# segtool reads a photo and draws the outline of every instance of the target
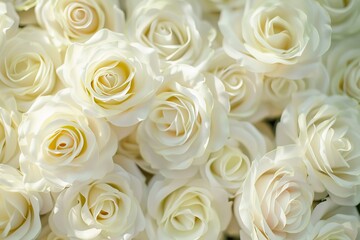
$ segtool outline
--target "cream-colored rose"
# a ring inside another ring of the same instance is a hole
[[[35,239],[39,233],[41,228],[40,215],[40,209],[42,204],[42,200],[37,194],[33,194],[26,191],[22,180],[22,176],[20,172],[11,166],[0,164],[0,239],[6,240],[23,239]]]
[[[326,199],[326,201],[319,203],[315,208],[312,213],[311,220],[306,237],[307,240],[319,240],[338,239],[355,240],[359,239],[360,221],[358,210],[354,207],[349,207],[339,206],[334,203],[329,199]]]
[[[31,27],[22,28],[14,37],[6,41],[3,49],[0,53],[1,56],[0,61],[0,94],[9,94],[14,96],[17,102],[20,111],[25,112],[29,109],[34,100],[39,96],[53,94],[59,87],[59,81],[56,74],[56,69],[61,63],[61,58],[57,48],[53,46],[47,33],[39,28]]]
[[[49,218],[49,224],[54,233],[60,236],[64,235],[72,239],[115,239],[124,240],[131,239],[145,228],[145,221],[142,209],[140,204],[145,192],[145,184],[119,166],[116,166],[113,172],[100,179],[94,181],[78,183],[63,191],[59,196],[55,206]]]
[[[324,59],[324,62],[326,66],[330,76],[330,90],[331,94],[347,95],[360,103],[360,44],[359,46],[360,38],[360,34],[351,38],[345,39],[336,43],[334,42],[331,48],[328,53]]]
[[[320,4],[329,14],[331,19],[332,35],[333,39],[343,39],[349,37],[349,35],[360,32],[360,2],[357,0],[342,0],[344,1],[336,0],[317,0]]]
[[[148,1],[144,1],[137,5],[134,11],[130,16],[127,23],[127,31],[130,39],[148,47],[155,49],[161,60],[163,68],[169,65],[183,63],[194,65],[200,65],[210,57],[212,52],[210,46],[216,35],[216,31],[206,22],[201,20],[201,16],[193,9],[191,4],[183,0],[175,0],[171,1],[165,0],[152,0]]]
[[[268,153],[261,158],[253,161],[250,172],[244,183],[243,189],[247,189],[235,199],[234,211],[241,228],[241,240],[252,239],[297,239],[302,236],[309,223],[311,214],[311,208],[313,200],[313,192],[306,179],[307,173],[306,168],[303,163],[303,155],[300,149],[295,146],[290,146],[279,147],[275,150]]]
[[[243,183],[250,169],[251,163],[254,159],[261,157],[268,151],[266,142],[264,136],[251,124],[247,122],[230,121],[230,137],[223,148],[215,152],[211,153],[206,163],[201,168],[201,173],[204,178],[207,179],[212,186],[220,187],[225,189],[229,193],[229,197],[233,197],[237,194],[242,193],[243,191],[247,192],[247,189],[243,190]]]
[[[175,239],[179,240],[184,239],[215,240],[220,238],[221,232],[228,226],[231,216],[231,203],[227,201],[227,196],[226,192],[219,188],[212,187],[201,179],[180,179],[176,180],[162,179],[157,176],[150,184],[149,194],[147,203],[148,209],[148,219],[146,228],[149,239],[167,240],[171,239]]]
[[[37,20],[41,27],[47,30],[52,37],[57,46],[66,46],[74,42],[84,42],[87,40],[98,31],[105,28],[118,32],[122,32],[124,27],[124,15],[122,11],[119,7],[119,1],[115,0],[38,0],[35,9]]]
[[[140,123],[137,133],[137,139],[143,159],[150,164],[153,169],[170,178],[175,178],[193,175],[206,160],[208,155],[211,152],[218,150],[224,145],[229,133],[227,114],[224,107],[220,101],[220,95],[225,95],[224,87],[218,79],[206,77],[191,66],[185,65],[179,65],[170,69],[165,75],[165,79],[164,83],[157,93],[149,115],[147,119]]]
[[[20,159],[20,167],[24,175],[25,182],[30,189],[34,189],[40,191],[60,191],[66,187],[70,186],[76,181],[83,181],[101,177],[113,169],[113,163],[112,156],[116,153],[117,144],[115,135],[111,131],[109,125],[103,120],[86,117],[83,113],[72,100],[68,90],[59,91],[57,95],[38,98],[28,112],[23,115],[23,119],[19,127],[19,143],[21,152]]]
[[[268,117],[275,118],[280,117],[284,109],[291,100],[293,94],[311,89],[316,89],[324,93],[328,93],[329,83],[329,77],[325,68],[322,64],[320,67],[312,72],[309,72],[305,77],[298,79],[290,79],[281,77],[277,77],[265,76],[263,80],[263,91],[262,102],[263,110],[267,112],[266,115]]]
[[[19,17],[16,12],[13,5],[9,2],[5,1],[6,2],[2,1],[0,3],[0,49],[2,48],[4,43],[7,36],[14,34],[14,32],[18,29],[19,21]]]
[[[0,164],[7,164],[17,168],[19,167],[19,156],[20,152],[18,144],[18,126],[21,120],[21,114],[17,110],[16,102],[12,97],[6,96],[0,96]]]
[[[58,70],[59,75],[66,85],[71,88],[72,96],[75,101],[79,104],[87,115],[99,118],[105,118],[113,124],[117,126],[127,127],[135,124],[144,119],[147,115],[152,98],[162,81],[162,78],[159,73],[158,59],[156,54],[152,49],[143,47],[138,44],[130,43],[123,34],[113,32],[104,29],[95,34],[93,37],[83,44],[76,43],[71,45],[67,50],[64,63]]]
[[[281,117],[281,121],[277,124],[276,135],[276,140],[278,145],[282,145],[295,143],[301,146],[305,154],[304,161],[307,167],[309,177],[309,181],[316,193],[328,193],[334,202],[341,205],[357,205],[360,201],[360,155],[357,146],[360,141],[360,107],[355,101],[347,97],[337,95],[329,97],[316,91],[309,91],[294,96],[288,106],[284,111]]]
[[[243,67],[233,59],[226,55],[223,49],[218,49],[207,65],[206,71],[211,73],[221,80],[225,87],[225,91],[228,93],[230,102],[230,110],[229,117],[241,120],[259,121],[264,115],[261,106],[261,102],[263,91],[263,78],[261,74],[250,72]]]
[[[221,16],[219,23],[220,30],[224,37],[224,49],[227,54],[233,58],[239,61],[241,65],[254,72],[261,72],[274,77],[282,77],[294,79],[301,78],[309,72],[317,68],[320,61],[320,57],[328,50],[331,40],[331,35],[330,18],[326,11],[317,3],[313,0],[289,0],[285,1],[281,0],[254,0],[252,1],[246,1],[245,7],[241,10],[237,11],[223,10]]]

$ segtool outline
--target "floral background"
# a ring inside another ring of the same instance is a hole
[[[96,239],[137,240],[156,239],[359,239],[360,167],[360,13],[360,1],[356,0],[41,0],[0,0],[0,239],[13,240]]]

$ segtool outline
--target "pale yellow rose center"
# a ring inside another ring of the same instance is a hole
[[[85,135],[79,129],[72,126],[64,126],[53,133],[46,139],[47,145],[47,153],[52,156],[54,160],[60,160],[66,157],[70,157],[75,158],[79,156],[85,152],[87,148],[87,144]]]

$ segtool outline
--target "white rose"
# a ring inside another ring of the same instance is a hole
[[[354,207],[349,207],[339,206],[335,204],[329,199],[318,204],[313,211],[311,218],[311,225],[310,223],[306,239],[311,240],[319,240],[338,239],[355,240],[359,239],[360,221],[358,210]]]
[[[229,116],[236,119],[242,120],[259,121],[263,116],[263,112],[261,108],[261,102],[263,91],[263,79],[262,75],[248,71],[233,59],[226,55],[223,49],[218,49],[207,65],[206,71],[211,73],[221,80],[225,87],[225,89],[229,96],[230,104],[230,111]]]
[[[305,77],[298,79],[290,79],[281,77],[277,77],[265,76],[263,80],[264,84],[263,91],[262,104],[266,106],[264,108],[268,117],[275,118],[280,116],[284,109],[291,100],[291,97],[296,93],[304,91],[311,89],[316,89],[324,93],[328,93],[329,83],[329,77],[325,68],[322,64],[321,67],[313,71],[308,73]]]
[[[19,22],[19,18],[15,10],[13,5],[9,2],[0,1],[0,49],[2,48],[4,43],[7,36],[13,34],[18,28]]]
[[[130,17],[127,23],[127,29],[129,38],[146,46],[155,49],[159,55],[163,67],[173,64],[182,63],[193,65],[198,65],[202,63],[211,56],[211,51],[210,46],[216,35],[216,31],[206,22],[201,20],[199,14],[195,12],[191,5],[187,2],[182,0],[175,0],[171,1],[163,0],[152,0],[139,3]]]
[[[343,39],[347,37],[352,34],[360,32],[360,2],[357,0],[336,1],[332,0],[317,0],[321,5],[329,14],[331,19],[332,35],[333,39]]]
[[[242,230],[240,231],[241,239],[297,239],[302,235],[310,220],[312,201],[313,203],[313,192],[306,179],[307,173],[306,169],[302,161],[302,153],[296,146],[286,146],[284,147],[279,147],[275,150],[266,154],[262,158],[255,160],[252,164],[250,172],[244,183],[244,193],[236,198],[234,207],[234,211]]]
[[[327,191],[333,201],[342,205],[357,205],[360,201],[360,159],[359,150],[356,146],[360,141],[360,109],[357,103],[351,99],[344,96],[327,96],[315,91],[309,91],[294,96],[292,100],[284,111],[281,117],[281,121],[277,124],[276,135],[277,144],[281,145],[295,143],[301,146],[305,153],[305,157],[304,161],[307,167],[309,176],[309,181],[316,193],[323,193]]]
[[[220,30],[224,37],[224,49],[227,54],[233,58],[238,60],[240,64],[252,71],[266,73],[272,76],[292,78],[300,78],[309,71],[317,67],[321,56],[328,50],[331,40],[331,35],[330,18],[324,9],[317,3],[312,0],[290,0],[286,1],[280,0],[255,0],[251,1],[246,1],[245,7],[239,11],[235,11],[223,10],[219,23]]]
[[[208,180],[211,185],[224,188],[229,194],[230,197],[243,192],[243,183],[250,169],[251,163],[253,160],[262,156],[268,151],[264,136],[250,123],[246,122],[230,121],[230,137],[223,148],[215,152],[211,153],[206,163],[201,168],[201,173],[204,178]],[[246,188],[244,192],[248,192]]]
[[[23,240],[28,239],[35,239],[38,234],[39,234],[41,227],[40,217],[41,199],[38,195],[27,192],[24,187],[22,180],[22,176],[18,170],[8,165],[0,164],[0,238],[4,240],[10,240],[19,239]]]
[[[76,181],[83,181],[100,177],[112,170],[113,166],[112,156],[115,154],[117,146],[116,138],[109,126],[104,120],[87,117],[82,112],[71,99],[68,90],[59,91],[57,95],[38,98],[28,112],[23,115],[23,119],[19,127],[19,143],[21,152],[20,159],[20,167],[25,176],[25,181],[30,189],[35,189],[39,191],[59,191],[71,185]]]
[[[104,117],[114,125],[126,127],[135,124],[144,119],[147,115],[149,106],[152,98],[162,81],[162,77],[159,74],[158,58],[155,52],[151,49],[140,46],[140,45],[128,42],[125,36],[119,33],[112,32],[104,29],[95,34],[93,37],[83,44],[72,44],[67,50],[64,63],[58,70],[60,76],[67,86],[71,88],[73,98],[82,108],[87,115],[99,118]]]
[[[122,11],[119,7],[119,1],[115,0],[44,0],[38,0],[35,9],[37,20],[40,26],[48,31],[49,33],[54,39],[55,44],[59,46],[66,46],[73,42],[84,42],[90,38],[96,32],[104,28],[119,32],[123,31],[124,23],[124,15]]]
[[[0,94],[9,94],[14,96],[17,101],[19,110],[23,112],[27,111],[35,99],[39,96],[53,94],[59,87],[59,81],[56,74],[56,68],[61,64],[61,58],[57,48],[53,46],[47,33],[39,28],[31,27],[27,27],[22,29],[13,37],[6,42],[3,49],[0,53],[1,57],[0,62]]]
[[[176,180],[162,179],[156,177],[150,184],[149,189],[148,204],[148,220],[146,228],[149,239],[167,240],[172,239],[192,239],[211,240],[219,239],[221,232],[228,226],[231,216],[231,204],[227,199],[227,193],[221,189],[213,187],[207,184],[204,180],[198,179],[180,179]]]
[[[51,228],[55,234],[67,236],[72,239],[118,239],[124,240],[131,239],[137,234],[145,228],[145,219],[140,204],[143,197],[144,190],[145,185],[134,176],[130,174],[118,165],[114,170],[101,179],[90,182],[80,182],[63,191],[59,196],[55,206],[49,218],[49,223]]]
[[[19,167],[19,156],[20,152],[18,144],[18,126],[21,120],[21,114],[17,111],[17,107],[14,98],[7,96],[0,96],[0,164],[7,164],[17,168]]]
[[[229,124],[224,107],[220,103],[217,96],[224,94],[224,88],[218,79],[211,79],[204,76],[193,67],[185,65],[178,65],[165,73],[165,80],[163,85],[158,92],[147,119],[140,123],[137,133],[137,140],[139,144],[141,154],[145,161],[149,163],[152,168],[171,178],[181,177],[193,175],[206,160],[208,154],[221,148],[224,144],[228,136],[228,128]],[[215,86],[218,92],[213,92],[209,89]]]
[[[360,40],[360,33],[359,35],[334,43],[326,56],[324,60],[325,63],[330,76],[331,83],[330,88],[330,92],[333,94],[343,94],[353,98],[360,103],[360,48],[359,44]]]

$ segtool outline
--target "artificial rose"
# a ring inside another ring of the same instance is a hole
[[[59,91],[57,95],[38,98],[28,112],[23,115],[23,119],[19,127],[19,143],[21,152],[20,159],[20,167],[25,176],[25,181],[29,188],[41,191],[60,191],[66,187],[70,186],[76,181],[83,181],[101,177],[113,169],[113,163],[112,156],[115,154],[117,146],[115,135],[111,131],[110,126],[103,120],[86,117],[83,113],[72,100],[68,90]]]
[[[298,79],[291,79],[279,77],[264,76],[263,83],[263,94],[261,103],[265,112],[266,110],[266,116],[273,118],[280,117],[282,112],[290,101],[293,94],[311,89],[316,89],[324,93],[328,93],[329,83],[329,77],[325,68],[322,64],[317,70],[316,68],[313,72],[309,72],[305,77]]]
[[[0,238],[4,240],[10,240],[19,239],[23,240],[28,239],[35,239],[39,233],[41,228],[40,215],[40,209],[42,204],[42,200],[39,195],[27,192],[24,186],[21,173],[11,166],[0,164]]]
[[[254,159],[261,157],[268,151],[266,142],[264,136],[251,124],[247,122],[230,121],[230,137],[223,148],[215,152],[211,153],[206,163],[202,166],[201,171],[202,176],[209,181],[212,186],[220,187],[225,189],[229,193],[229,197],[233,197],[237,194],[242,193],[243,191],[247,192],[247,189],[243,189],[243,183],[250,169],[251,163]]]
[[[193,175],[206,160],[209,153],[218,150],[224,145],[229,133],[228,127],[229,125],[226,112],[223,104],[226,104],[226,96],[222,100],[221,97],[225,92],[224,87],[218,79],[206,77],[191,66],[185,65],[179,65],[170,69],[165,74],[165,79],[164,83],[157,93],[148,118],[141,122],[137,131],[137,141],[139,144],[141,154],[144,160],[149,163],[151,167],[167,177],[174,178]],[[224,99],[224,103],[219,103]]]
[[[7,35],[12,34],[18,29],[19,22],[19,18],[13,6],[10,2],[6,2],[2,1],[0,3],[0,49],[2,48]]]
[[[84,182],[80,182],[63,191],[58,198],[55,206],[49,218],[49,224],[54,233],[60,236],[66,236],[72,239],[115,239],[124,240],[131,239],[137,234],[145,228],[145,221],[142,209],[140,203],[144,195],[145,189],[145,184],[136,177],[130,174],[120,167],[116,165],[114,171],[102,178],[94,181]]]
[[[325,63],[330,76],[330,91],[332,94],[347,95],[360,103],[360,44],[359,46],[360,38],[360,34],[351,38],[345,39],[336,43],[334,43],[326,56],[324,60]]]
[[[313,192],[306,180],[307,172],[302,159],[302,152],[295,146],[290,146],[279,147],[275,150],[268,153],[261,158],[253,161],[250,172],[244,183],[244,193],[236,198],[234,207],[234,211],[241,228],[240,234],[242,240],[251,239],[297,239],[302,235],[310,221],[311,212],[311,208],[313,200]]]
[[[162,81],[162,77],[159,74],[158,58],[156,54],[152,49],[143,47],[138,44],[131,43],[127,41],[126,37],[122,34],[103,29],[86,42],[82,44],[76,43],[71,45],[66,52],[64,63],[58,70],[59,75],[66,85],[71,88],[72,97],[82,108],[87,115],[99,118],[105,118],[114,125],[126,127],[133,125],[144,119],[147,115],[149,106],[152,98]]]
[[[220,30],[224,37],[224,49],[227,54],[233,58],[238,60],[242,66],[247,67],[250,71],[266,73],[271,76],[277,77],[294,78],[302,78],[307,72],[317,68],[320,61],[320,57],[328,50],[331,40],[331,35],[330,18],[326,11],[317,3],[313,0],[289,0],[285,1],[281,0],[248,0],[244,8],[238,11],[223,10],[221,16],[219,23]]]
[[[231,203],[227,201],[227,196],[226,192],[219,188],[213,187],[209,185],[202,179],[178,179],[176,180],[162,179],[158,176],[152,180],[149,187],[148,206],[148,220],[146,228],[149,239],[167,240],[170,239],[191,239],[212,240],[219,239],[222,231],[226,228],[229,223],[231,216]]]
[[[206,71],[211,73],[221,80],[225,87],[225,91],[228,93],[230,102],[230,111],[229,116],[236,119],[242,120],[259,121],[263,116],[263,112],[261,108],[261,103],[263,88],[263,82],[262,75],[250,72],[243,67],[233,59],[226,55],[223,49],[218,49],[207,65]]]
[[[320,4],[329,14],[331,19],[332,35],[333,39],[343,39],[348,37],[349,35],[360,32],[360,2],[356,0],[337,1],[331,0],[317,0]]]
[[[20,152],[18,144],[18,126],[21,120],[21,114],[17,110],[16,102],[13,98],[6,96],[0,96],[0,164],[7,164],[17,168],[19,167],[19,156]]]
[[[47,30],[54,39],[55,44],[58,46],[66,46],[73,42],[84,42],[90,38],[96,32],[104,28],[119,32],[123,31],[124,23],[124,15],[122,11],[119,7],[119,1],[115,0],[44,0],[38,0],[35,9],[37,20],[41,27]]]
[[[27,111],[35,99],[39,96],[53,94],[60,86],[56,73],[56,69],[61,63],[61,58],[57,48],[53,46],[47,33],[39,28],[31,27],[27,27],[22,29],[13,37],[6,41],[3,49],[0,53],[1,57],[0,62],[0,94],[9,94],[15,97],[17,101],[19,110],[23,112]]]
[[[304,161],[307,167],[309,177],[309,181],[316,193],[328,193],[331,199],[338,204],[345,205],[356,205],[360,203],[360,157],[359,150],[356,146],[360,141],[360,107],[355,101],[345,96],[327,96],[316,91],[308,91],[294,96],[288,106],[284,111],[281,117],[281,121],[277,124],[276,133],[276,140],[278,145],[292,144],[294,143],[300,145],[303,149],[305,156]]]
[[[208,59],[211,55],[211,50],[210,46],[216,35],[216,31],[206,22],[201,20],[201,16],[196,12],[189,3],[183,0],[175,0],[171,1],[163,0],[142,1],[134,10],[129,17],[127,24],[127,31],[130,39],[148,47],[155,49],[159,55],[163,68],[169,65],[183,63],[194,65],[199,65]]]
[[[352,240],[357,240],[359,236],[360,224],[360,219],[358,211],[355,207],[346,207],[337,205],[329,199],[328,199],[318,204],[315,208],[312,213],[311,220],[309,225],[306,239],[313,240],[343,239]]]

